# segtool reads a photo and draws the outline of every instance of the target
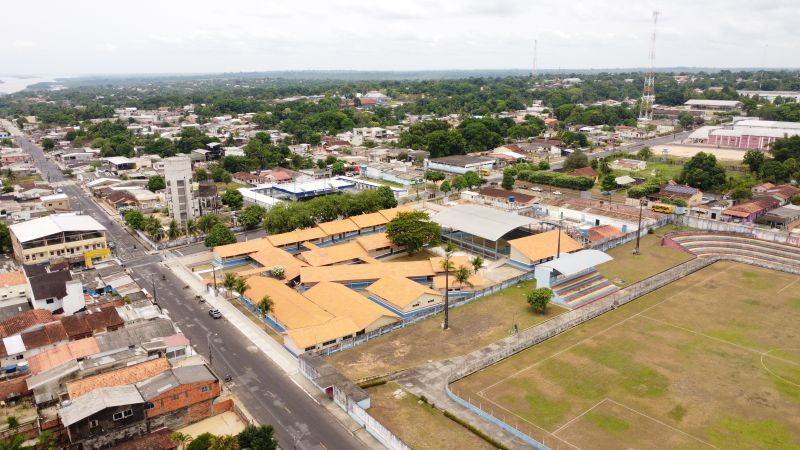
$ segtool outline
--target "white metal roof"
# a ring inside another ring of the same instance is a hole
[[[127,157],[121,156],[115,156],[111,157],[103,158],[104,159],[112,164],[116,165],[125,164],[135,163],[135,161]]]
[[[267,208],[274,206],[276,204],[282,201],[267,195],[259,193],[252,189],[248,188],[240,188],[239,191],[242,195],[244,200],[258,205]]]
[[[49,201],[66,199],[68,198],[67,194],[62,193],[58,193],[60,194],[57,194],[42,196],[40,198],[41,201]]]
[[[530,225],[537,222],[532,218],[510,213],[487,207],[476,205],[458,205],[438,212],[432,217],[433,221],[439,223],[442,227],[462,231],[492,241],[497,241],[505,234],[519,227]]]
[[[93,415],[101,411],[106,408],[119,406],[130,405],[144,402],[142,396],[134,385],[123,385],[125,386],[102,388],[96,389],[73,400],[68,406],[62,407],[59,411],[63,425],[68,426]]]
[[[559,258],[541,264],[539,266],[551,268],[564,275],[570,275],[612,260],[613,258],[607,254],[598,250],[588,249],[569,254],[564,254]]]
[[[17,354],[22,353],[27,350],[20,334],[11,336],[2,339],[3,344],[5,347],[7,355],[13,355]]]
[[[104,231],[107,229],[90,216],[62,214],[63,215],[52,215],[35,219],[20,223],[14,224],[9,227],[19,242],[24,243],[62,232],[83,231]]]
[[[741,102],[734,100],[719,100],[697,99],[691,99],[687,101],[686,100],[685,105],[713,106],[722,106],[733,107],[737,106],[741,104]]]

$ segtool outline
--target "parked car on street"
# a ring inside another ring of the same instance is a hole
[[[209,309],[209,314],[212,318],[217,319],[221,318],[222,316],[221,312],[217,309],[215,308],[210,310]]]

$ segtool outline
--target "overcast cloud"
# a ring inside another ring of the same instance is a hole
[[[357,70],[485,69],[531,68],[533,57],[533,40],[538,40],[538,68],[609,68],[646,66],[653,9],[661,10],[655,66],[752,67],[800,67],[800,41],[795,30],[800,18],[800,3],[796,0],[672,0],[666,1],[442,0],[229,0],[155,1],[119,2],[114,0],[46,1],[29,0],[4,3],[2,32],[0,36],[0,74],[158,73],[330,69]]]

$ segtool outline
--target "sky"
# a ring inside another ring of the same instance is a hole
[[[2,32],[0,36],[0,74],[57,75],[129,73],[203,73],[282,70],[421,70],[529,68],[533,66],[534,40],[538,41],[537,67],[544,69],[630,68],[647,66],[653,9],[660,10],[655,65],[661,67],[800,67],[800,40],[795,30],[800,17],[798,0],[569,0],[251,0],[184,0],[120,2],[115,0],[28,0],[4,3]]]

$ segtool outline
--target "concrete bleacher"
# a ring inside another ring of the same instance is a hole
[[[601,274],[593,268],[583,272],[559,279],[551,288],[554,294],[553,302],[571,309],[575,309],[600,299],[617,291],[617,287]]]
[[[792,267],[800,267],[800,248],[792,245],[762,240],[744,235],[702,232],[684,232],[670,235],[665,238],[665,244],[673,243],[685,250],[698,256],[711,255],[740,256],[775,264]]]

